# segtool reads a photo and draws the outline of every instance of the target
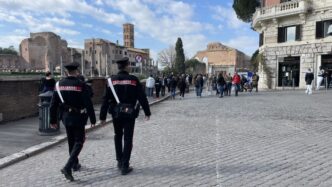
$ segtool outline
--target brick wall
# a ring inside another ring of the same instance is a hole
[[[2,121],[0,118],[0,123],[2,122],[15,120],[31,116],[38,114],[38,107],[37,105],[39,101],[38,92],[39,83],[39,79],[32,78],[23,80],[5,80],[2,78],[0,78],[0,116],[2,116]],[[101,78],[94,78],[92,86],[94,93],[93,101],[95,105],[96,104],[101,103],[101,99],[105,88],[105,83],[106,83],[105,79]]]

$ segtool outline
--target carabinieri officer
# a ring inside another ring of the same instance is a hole
[[[101,124],[105,124],[106,116],[108,111],[112,114],[115,137],[114,135],[115,146],[117,165],[120,170],[122,175],[126,175],[134,169],[128,165],[129,164],[132,149],[134,128],[135,124],[135,118],[138,116],[139,108],[135,107],[137,101],[141,104],[145,114],[145,119],[148,120],[151,114],[148,101],[139,79],[135,76],[128,73],[130,71],[129,66],[129,59],[125,57],[117,61],[119,71],[117,75],[111,77],[111,79],[108,79],[108,84],[106,88],[101,109],[100,116]],[[118,104],[109,84],[110,81],[118,98],[120,104]],[[130,112],[134,108],[135,113],[134,116],[131,116]],[[128,113],[130,114],[121,115],[121,112]],[[122,139],[124,135],[124,146],[122,143]],[[127,107],[120,107],[121,109],[119,110],[119,105]]]
[[[56,85],[55,91],[52,98],[50,110],[50,122],[52,128],[56,128],[57,124],[58,108],[59,110],[62,121],[65,126],[68,139],[69,151],[70,156],[65,166],[61,171],[68,180],[73,181],[72,170],[76,171],[80,169],[81,165],[79,164],[78,157],[82,149],[85,138],[85,134],[86,114],[88,114],[92,126],[94,126],[96,122],[96,119],[94,110],[87,86],[84,82],[78,79],[79,72],[78,70],[79,64],[74,62],[64,66],[67,70],[67,77],[59,81]]]

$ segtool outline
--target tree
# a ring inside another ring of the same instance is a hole
[[[18,53],[13,46],[9,46],[8,48],[0,48],[0,54],[7,54],[18,55]]]
[[[175,49],[176,53],[175,64],[175,68],[176,72],[180,73],[182,73],[180,74],[185,73],[185,57],[183,48],[183,44],[181,38],[178,38],[176,44]]]
[[[169,45],[169,48],[164,49],[158,53],[158,61],[161,62],[162,65],[168,67],[173,68],[175,59],[176,51],[175,52],[175,47],[171,45],[170,47]]]
[[[260,6],[260,2],[257,0],[234,0],[233,3],[233,8],[235,11],[237,15],[237,17],[243,21],[248,23],[252,21],[252,17],[256,10],[256,8]]]
[[[204,72],[204,71],[206,67],[205,68],[206,64],[201,62],[196,59],[190,59],[185,61],[186,73],[199,73]]]
[[[256,72],[258,71],[259,61],[258,57],[259,53],[259,50],[256,50],[253,54],[250,61],[252,68],[253,71]]]

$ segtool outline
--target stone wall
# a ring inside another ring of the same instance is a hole
[[[37,105],[39,101],[38,94],[38,90],[40,82],[38,78],[17,79],[0,77],[0,123],[2,122],[16,120],[18,119],[36,115],[38,112],[38,107]],[[104,78],[94,78],[92,86],[94,92],[93,103],[97,104],[101,103],[102,96],[104,92],[106,82]]]

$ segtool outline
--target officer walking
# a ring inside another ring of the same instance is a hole
[[[139,107],[135,107],[137,100],[142,105],[145,115],[145,119],[148,120],[151,114],[147,98],[140,82],[137,77],[129,74],[129,59],[125,57],[117,61],[119,71],[117,75],[111,77],[111,79],[108,79],[108,84],[105,91],[101,108],[100,115],[101,124],[105,124],[106,116],[109,111],[112,115],[115,135],[114,137],[117,165],[120,170],[122,175],[126,175],[134,169],[128,165],[129,163],[132,149],[134,128],[135,124],[135,120],[138,115]],[[134,115],[130,114],[131,108],[135,109],[134,110]],[[129,114],[126,116],[122,114],[121,116],[122,112]],[[122,139],[124,135],[124,144],[123,146]],[[124,110],[123,106],[127,106]]]
[[[65,166],[61,171],[68,180],[73,181],[74,179],[72,175],[72,169],[75,171],[79,170],[81,166],[78,160],[78,156],[82,149],[85,138],[85,133],[86,115],[90,117],[91,126],[94,126],[96,122],[95,114],[92,102],[89,95],[88,89],[86,84],[78,78],[79,72],[78,70],[79,64],[74,62],[64,66],[67,70],[67,77],[57,82],[55,90],[56,90],[53,95],[50,110],[50,121],[52,129],[57,127],[57,113],[59,108],[60,115],[62,121],[65,126],[68,139],[69,151],[70,156]]]

